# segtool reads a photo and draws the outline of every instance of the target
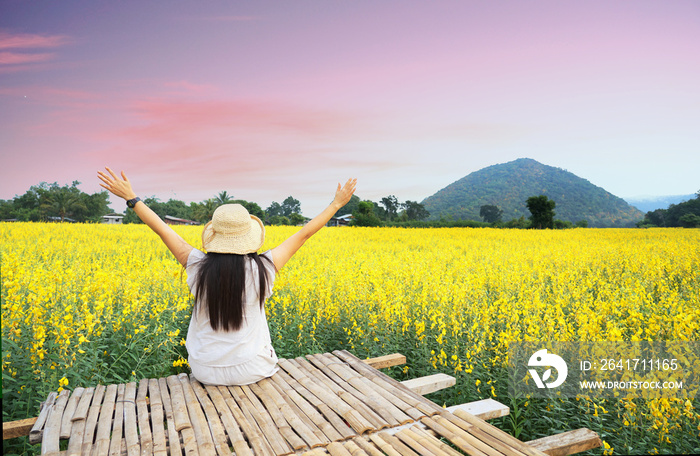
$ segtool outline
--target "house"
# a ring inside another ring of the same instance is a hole
[[[103,215],[101,223],[106,224],[121,224],[123,223],[124,215],[116,213],[112,213],[104,216]]]
[[[349,222],[353,218],[352,214],[348,214],[337,217],[334,217],[330,219],[326,226],[348,226]]]
[[[199,222],[185,219],[178,218],[167,215],[164,218],[165,223],[171,225],[197,225],[201,224]]]

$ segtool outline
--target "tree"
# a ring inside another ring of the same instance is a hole
[[[296,199],[289,195],[283,202],[281,206],[282,214],[283,215],[289,218],[292,214],[296,213],[301,214],[301,209],[300,202]]]
[[[500,222],[502,217],[503,211],[494,205],[482,205],[480,208],[480,215],[486,223],[492,223]]]
[[[532,215],[531,215],[530,219],[532,223],[532,227],[538,229],[553,228],[554,224],[554,218],[555,214],[554,210],[556,203],[543,194],[539,196],[533,196],[528,198],[526,204]]]
[[[228,204],[232,202],[231,201],[233,197],[226,192],[228,191],[221,191],[214,199],[218,205]]]
[[[351,223],[354,226],[381,226],[381,220],[375,215],[374,210],[375,203],[371,201],[362,201],[358,204],[358,208],[353,214],[353,219]]]
[[[214,198],[210,198],[203,202],[198,204],[194,209],[192,215],[194,219],[202,223],[206,223],[212,219],[214,212],[218,206]]]
[[[687,213],[679,218],[679,222],[681,226],[688,228],[700,227],[700,216],[691,213]]]
[[[400,209],[400,204],[397,198],[393,195],[391,195],[382,198],[380,202],[384,208],[386,212],[386,216],[388,221],[394,221],[397,217],[399,207]]]
[[[274,217],[281,216],[282,214],[282,208],[280,204],[274,201],[270,204],[270,206],[265,210],[266,216],[266,221],[270,220]]]
[[[408,221],[409,220],[423,220],[429,217],[430,213],[425,209],[423,205],[417,202],[408,200],[401,205],[404,209],[404,213]]]
[[[265,213],[262,209],[257,203],[244,200],[231,200],[230,203],[242,205],[250,214],[255,216],[261,219],[261,220],[265,220]]]

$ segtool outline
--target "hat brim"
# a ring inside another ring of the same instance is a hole
[[[203,247],[207,252],[237,254],[242,255],[257,252],[262,246],[264,242],[265,230],[263,223],[258,217],[250,214],[250,230],[246,233],[242,235],[228,235],[214,232],[211,220],[205,226],[202,235],[202,243]]]

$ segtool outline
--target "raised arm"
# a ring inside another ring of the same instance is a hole
[[[139,200],[133,208],[138,217],[157,234],[159,235],[167,247],[173,254],[181,265],[185,266],[189,255],[193,247],[189,244],[168,225],[154,212],[143,202]],[[102,183],[100,185],[115,195],[127,201],[138,197],[132,189],[130,182],[122,170],[120,179],[110,168],[106,167],[107,173],[98,171],[98,176]]]
[[[276,269],[279,271],[286,263],[310,237],[320,230],[335,214],[338,210],[348,203],[355,190],[357,179],[349,179],[342,188],[338,183],[335,197],[332,203],[317,216],[310,221],[297,232],[272,250],[273,261]]]

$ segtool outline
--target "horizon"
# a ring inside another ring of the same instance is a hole
[[[125,172],[139,195],[200,202],[223,191],[265,207],[290,195],[301,201],[304,214],[318,214],[332,198],[337,182],[358,177],[358,195],[373,201],[392,194],[402,201],[421,201],[451,183],[485,167],[523,157],[566,170],[619,197],[690,195],[698,191],[700,170],[700,91],[696,90],[700,74],[700,3],[692,1],[599,1],[568,3],[544,0],[533,5],[511,1],[499,5],[481,1],[414,3],[394,1],[320,4],[302,0],[293,4],[276,1],[246,3],[96,2],[89,0],[66,2],[6,0],[0,22],[0,199],[11,199],[41,182],[68,184],[77,179],[86,194],[101,191],[95,173],[106,165]]]

